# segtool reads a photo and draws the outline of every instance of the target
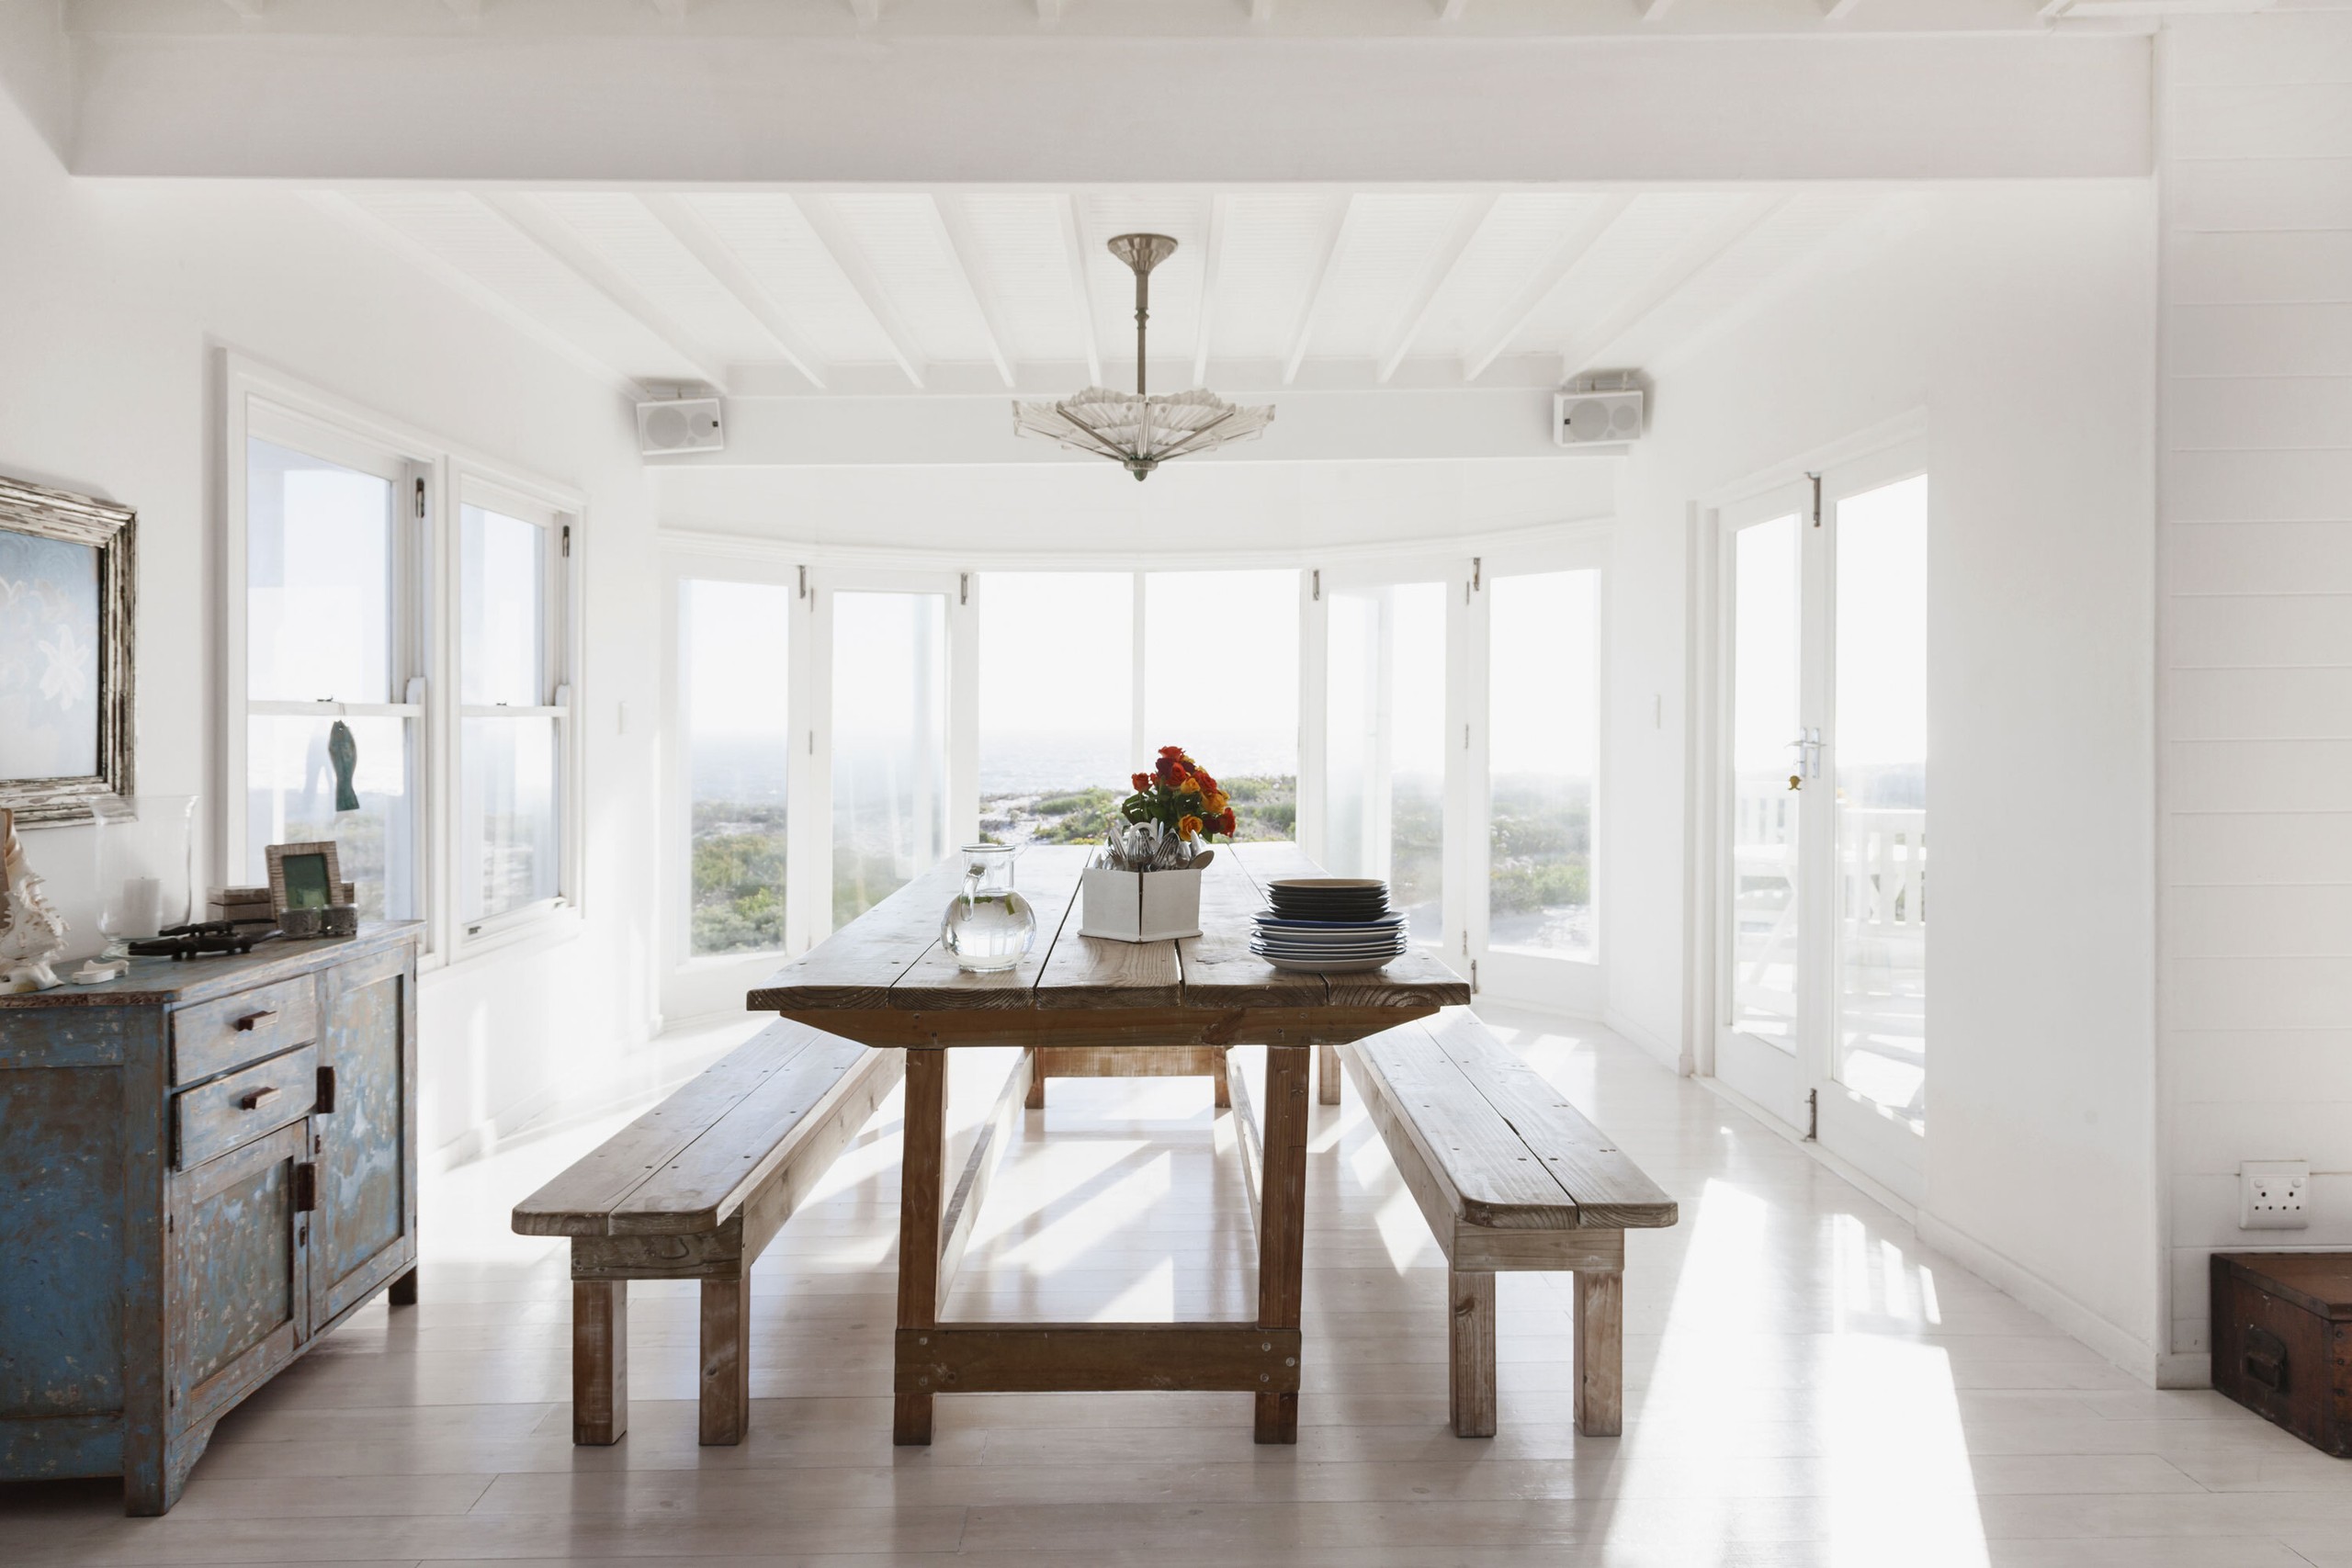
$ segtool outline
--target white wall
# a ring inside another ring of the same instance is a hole
[[[2208,1378],[2206,1257],[2215,1249],[2352,1246],[2352,14],[2199,20],[2178,27],[2160,51],[2158,104],[2164,144],[2162,578],[2160,720],[2161,1035],[2170,1257],[2168,1382],[2199,1384]],[[2236,1168],[2246,1159],[2308,1159],[2314,1170],[2308,1230],[2238,1231]]]
[[[230,184],[74,181],[7,96],[0,96],[0,298],[9,301],[0,340],[0,472],[122,501],[139,510],[137,781],[150,791],[218,796],[221,717],[210,688],[216,647],[219,350],[235,349],[359,404],[583,491],[589,658],[583,682],[589,741],[588,920],[570,940],[439,971],[422,988],[424,1134],[428,1150],[495,1130],[555,1086],[642,1038],[653,1008],[644,952],[652,736],[650,507],[623,399],[279,188]],[[29,854],[87,926],[88,829],[30,832]],[[622,701],[643,728],[627,738],[614,732]],[[198,876],[221,880],[206,843]]]
[[[1905,414],[1924,412],[1931,477],[1928,632],[1929,798],[1937,849],[1929,965],[1928,1130],[1922,1231],[2134,1370],[2152,1376],[2157,1340],[2153,1092],[2154,189],[2138,180],[1947,190],[1927,197],[1922,227],[1853,271],[1818,277],[1689,362],[1659,372],[1653,433],[1627,463],[1617,548],[1610,857],[1647,874],[1618,877],[1606,918],[1613,1016],[1670,1060],[1704,1065],[1706,1043],[1685,1015],[1688,562],[1694,502]]]

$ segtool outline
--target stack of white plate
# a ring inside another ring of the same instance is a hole
[[[1386,884],[1376,879],[1294,878],[1269,883],[1271,908],[1257,914],[1251,951],[1278,969],[1329,972],[1378,969],[1403,953],[1407,945],[1406,915],[1388,909]]]

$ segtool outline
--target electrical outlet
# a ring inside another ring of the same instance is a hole
[[[2297,1161],[2243,1162],[2240,1167],[2241,1213],[2238,1224],[2241,1229],[2307,1229],[2305,1207],[2310,1174],[2308,1162]]]

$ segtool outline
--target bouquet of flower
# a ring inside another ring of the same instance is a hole
[[[1231,840],[1236,830],[1236,816],[1216,779],[1175,745],[1160,749],[1152,772],[1133,773],[1134,794],[1119,805],[1120,822],[1113,824],[1109,837],[1114,863],[1131,871],[1182,866],[1191,861],[1194,845],[1216,835]]]

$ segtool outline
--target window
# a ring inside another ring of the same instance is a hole
[[[1491,584],[1489,656],[1488,945],[1557,957],[1589,959],[1596,955],[1592,875],[1595,784],[1599,756],[1598,570],[1583,570],[1494,578]]]
[[[570,673],[576,626],[571,569],[577,513],[555,489],[479,467],[416,432],[401,430],[231,356],[224,395],[229,457],[223,660],[229,689],[244,696],[225,720],[220,881],[255,886],[266,880],[266,848],[275,843],[331,840],[365,919],[425,921],[428,954],[458,956],[476,935],[518,931],[572,898],[575,821]],[[340,793],[338,724],[356,749],[348,797]]]
[[[1299,588],[1296,570],[1156,572],[1146,576],[1143,707],[1148,750],[1179,743],[1223,784],[1237,816],[1237,838],[1288,840],[1295,830],[1297,778]]]
[[[1446,587],[1439,582],[1419,582],[1368,588],[1334,588],[1328,604],[1327,864],[1335,874],[1383,877],[1391,883],[1391,904],[1408,913],[1413,941],[1433,943],[1442,940],[1445,743]]]
[[[563,892],[560,805],[564,784],[561,759],[568,692],[561,680],[560,595],[553,590],[567,547],[563,527],[551,513],[526,516],[470,502],[460,507],[458,570],[460,687],[458,914],[469,927],[553,902]]]
[[[941,859],[947,847],[947,633],[945,595],[923,592],[846,591],[833,594],[832,772],[834,850],[833,926],[845,924]]]
[[[1098,843],[1144,754],[1134,734],[1135,577],[1128,572],[990,572],[978,574],[978,791],[980,832],[992,842]]]
[[[409,919],[418,915],[417,706],[404,700],[419,651],[401,611],[413,600],[414,511],[396,503],[418,481],[397,454],[364,450],[328,433],[290,425],[244,441],[243,805],[240,880],[256,886],[267,881],[266,849],[273,843],[332,840],[366,919]],[[329,744],[336,722],[346,724],[358,750],[352,779],[358,808],[340,812]]]
[[[680,582],[681,702],[684,711],[690,853],[688,953],[695,956],[783,950],[786,944],[787,786],[790,763],[789,628],[794,591],[768,583],[687,579]]]

